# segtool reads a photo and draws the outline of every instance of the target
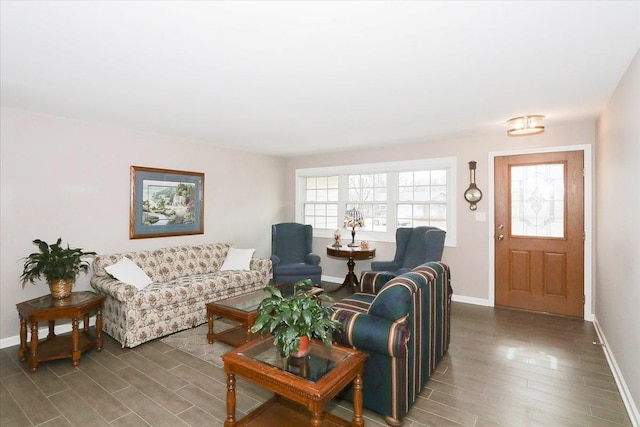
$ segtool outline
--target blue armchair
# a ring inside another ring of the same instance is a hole
[[[393,261],[372,261],[371,266],[371,271],[386,271],[391,273],[396,276],[407,272],[421,264],[432,261],[441,261],[443,251],[446,232],[436,227],[423,226],[412,228],[398,228],[396,231],[396,252]]]
[[[282,223],[272,225],[272,252],[271,259],[273,267],[273,277],[274,283],[294,283],[301,280],[310,279],[318,286],[321,282],[322,269],[320,265],[320,257],[312,252],[312,238],[313,230],[311,225],[295,223]]]

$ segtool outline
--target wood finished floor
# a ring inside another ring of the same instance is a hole
[[[533,313],[453,303],[450,349],[408,415],[405,427],[434,426],[627,426],[631,425],[601,347],[592,343],[598,339],[592,324],[584,321]],[[157,340],[129,349],[123,349],[107,335],[103,351],[84,353],[79,368],[73,368],[68,360],[44,362],[35,374],[29,373],[26,364],[18,360],[16,346],[0,350],[0,426],[222,426],[226,415],[225,398],[226,394],[225,377],[222,369]],[[265,390],[240,379],[237,383],[239,416],[248,412],[271,396]],[[349,402],[334,401],[328,410],[349,419],[352,413]],[[365,410],[366,426],[386,426],[379,415]]]

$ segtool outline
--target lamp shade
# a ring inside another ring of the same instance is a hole
[[[345,212],[344,221],[344,227],[351,228],[360,227],[364,227],[364,217],[361,211],[357,210],[356,208],[352,208]]]
[[[543,124],[544,115],[529,115],[527,116],[523,116],[512,118],[507,121],[508,128],[507,133],[508,136],[523,136],[536,134],[544,132],[545,128]]]

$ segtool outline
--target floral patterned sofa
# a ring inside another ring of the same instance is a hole
[[[251,258],[249,270],[219,271],[232,245],[228,243],[216,243],[197,246],[177,246],[148,251],[141,251],[108,255],[99,255],[94,258],[94,274],[90,281],[92,287],[99,293],[106,296],[103,311],[103,331],[119,341],[123,347],[134,347],[147,341],[199,325],[206,321],[206,303],[261,289],[268,284],[272,268],[270,260]],[[124,257],[129,258],[148,275],[153,282],[142,289],[119,281],[107,273],[105,268],[118,262]]]

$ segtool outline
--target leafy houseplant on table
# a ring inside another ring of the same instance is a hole
[[[72,287],[79,273],[82,272],[87,273],[89,268],[89,263],[81,257],[97,254],[94,252],[85,252],[81,249],[61,246],[62,239],[60,237],[55,244],[48,244],[38,238],[32,242],[39,247],[39,252],[35,252],[24,258],[25,260],[24,268],[21,277],[23,287],[28,282],[35,284],[35,280],[44,276],[50,287],[52,297],[56,299],[62,299],[70,296]]]
[[[301,350],[310,339],[317,339],[322,341],[331,348],[333,332],[339,330],[342,324],[330,318],[331,310],[327,305],[322,305],[322,301],[331,302],[332,298],[322,294],[314,295],[299,286],[313,285],[312,281],[308,279],[294,284],[293,294],[289,296],[283,296],[279,288],[269,285],[264,288],[270,294],[257,307],[258,316],[252,328],[252,332],[260,332],[264,334],[273,334],[274,342],[283,358],[291,357],[301,357],[306,356]]]

